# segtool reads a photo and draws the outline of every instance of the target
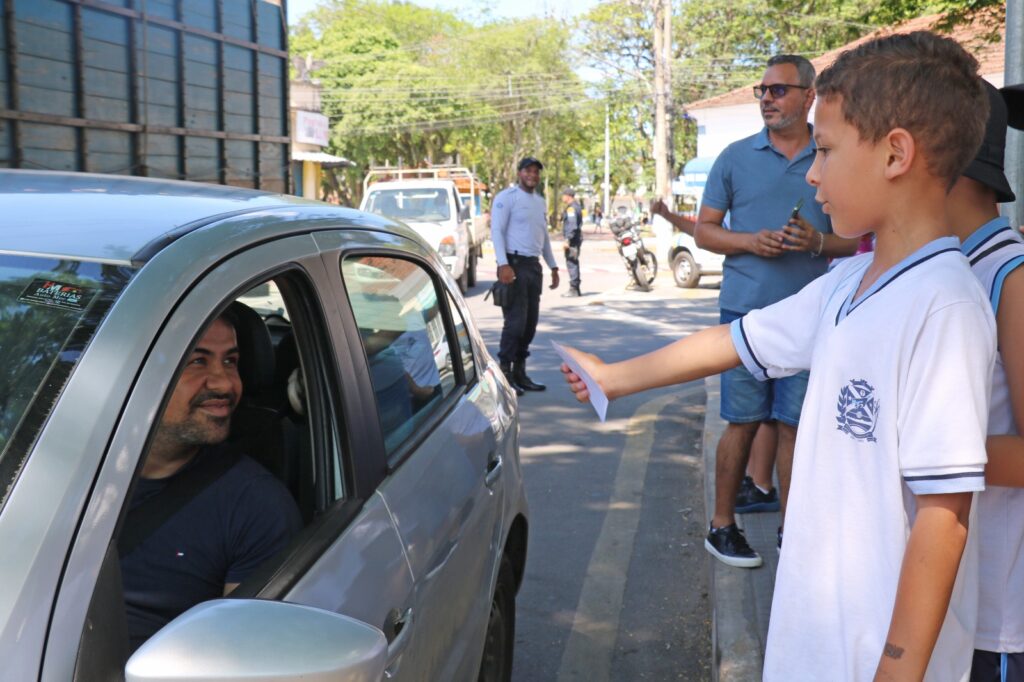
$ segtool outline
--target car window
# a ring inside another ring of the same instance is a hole
[[[416,426],[437,409],[456,384],[449,344],[434,282],[423,267],[411,261],[383,256],[358,256],[346,258],[341,265],[350,304],[364,345],[387,451],[391,453],[415,430]]]
[[[448,305],[451,312],[457,340],[457,344],[459,349],[466,383],[469,384],[476,378],[476,367],[473,353],[473,349],[467,326],[456,303],[449,292],[448,297]]]
[[[366,211],[394,219],[413,222],[436,222],[449,220],[451,216],[449,202],[444,188],[407,188],[371,191],[365,207]]]
[[[301,531],[346,494],[347,475],[342,447],[344,422],[334,402],[334,372],[327,359],[331,354],[312,288],[299,273],[289,271],[222,302],[219,313],[203,327],[191,348],[183,349],[179,372],[168,394],[136,476],[118,542],[130,650],[134,650],[170,620],[195,604],[220,597],[248,579],[265,580],[268,566],[280,562]],[[173,563],[160,559],[170,546],[175,551]]]
[[[115,265],[43,258],[0,255],[0,346],[4,359],[0,366],[0,508],[5,501],[12,482],[86,346],[132,274],[131,269]]]
[[[290,323],[290,317],[278,285],[272,280],[255,286],[238,299],[238,301],[252,308],[264,318],[279,318],[284,322]]]

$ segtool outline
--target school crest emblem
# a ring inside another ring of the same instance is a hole
[[[864,380],[852,380],[840,390],[837,405],[837,417],[838,429],[859,441],[876,442],[874,434],[879,410],[879,402],[874,396],[874,387]]]

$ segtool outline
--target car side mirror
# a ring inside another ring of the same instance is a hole
[[[469,205],[463,205],[459,212],[459,216],[460,220],[468,220],[471,218],[470,209]]]
[[[125,665],[125,682],[187,681],[256,680],[263,682],[282,682],[300,679],[358,682],[379,682],[383,676],[387,660],[387,642],[379,629],[345,616],[315,608],[288,603],[260,600],[224,600],[207,601],[181,614],[140,647]]]

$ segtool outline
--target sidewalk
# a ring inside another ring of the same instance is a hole
[[[709,556],[712,615],[712,664],[713,680],[720,682],[756,682],[760,681],[778,554],[776,547],[776,534],[780,516],[776,513],[737,515],[737,523],[744,531],[748,542],[764,558],[764,565],[756,570],[730,567]],[[713,507],[715,480],[715,450],[725,426],[719,415],[720,395],[720,381],[717,375],[704,380],[707,397],[703,443],[706,517],[710,518]]]

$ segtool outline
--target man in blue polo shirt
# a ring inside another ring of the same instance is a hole
[[[826,271],[829,257],[853,255],[857,242],[836,237],[805,176],[816,155],[808,114],[814,101],[814,68],[806,58],[783,54],[769,59],[761,84],[754,88],[765,126],[759,133],[731,144],[718,156],[708,177],[695,231],[695,240],[699,247],[726,255],[720,296],[721,322],[726,323],[792,295]],[[755,433],[761,421],[774,420],[778,425],[776,464],[784,515],[797,427],[807,382],[807,373],[761,383],[742,367],[722,374],[721,416],[728,424],[716,451],[716,504],[705,546],[716,558],[732,566],[759,567],[763,559],[751,549],[735,523],[734,507]],[[727,212],[729,216],[728,227],[722,225]]]

